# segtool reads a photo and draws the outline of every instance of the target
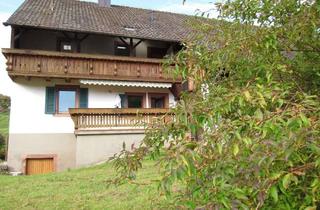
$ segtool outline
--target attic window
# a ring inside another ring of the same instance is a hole
[[[71,51],[72,48],[70,44],[66,44],[64,45],[63,46],[63,50],[66,51]]]
[[[130,52],[129,47],[128,47],[122,43],[118,42],[115,42],[115,55],[120,56],[129,56],[130,54]]]
[[[124,46],[117,46],[117,49],[124,50],[126,50],[128,48]]]
[[[125,30],[130,31],[135,31],[136,29],[132,27],[124,27]]]
[[[59,50],[63,52],[72,52],[73,50],[72,42],[69,40],[60,40],[60,44],[58,45],[60,45],[60,49]]]

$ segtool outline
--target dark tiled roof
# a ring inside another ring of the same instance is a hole
[[[92,33],[97,33],[122,36],[147,39],[174,41],[182,41],[190,35],[191,30],[186,22],[192,16],[164,12],[113,5],[110,7],[101,7],[96,3],[73,0],[26,0],[15,12],[8,20],[5,24],[12,25],[36,27],[48,29],[72,31]],[[136,30],[129,30],[133,28]]]

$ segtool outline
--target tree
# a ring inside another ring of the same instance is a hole
[[[177,183],[180,188],[176,205],[184,205],[191,208],[202,207],[214,209],[315,209],[320,201],[320,65],[320,10],[319,1],[296,1],[292,0],[276,1],[236,0],[216,5],[220,13],[219,20],[195,20],[192,24],[198,36],[191,41],[186,42],[186,49],[168,62],[167,69],[172,71],[171,64],[175,65],[175,75],[182,75],[184,81],[192,81],[196,87],[189,93],[183,93],[180,101],[174,110],[175,120],[167,124],[155,123],[147,133],[140,147],[131,152],[124,150],[115,157],[114,165],[118,172],[117,182],[135,178],[135,174],[142,166],[144,158],[150,155],[161,163],[162,178],[158,186],[170,196],[173,184]]]

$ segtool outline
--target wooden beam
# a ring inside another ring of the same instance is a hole
[[[14,41],[18,40],[21,36],[24,31],[25,30],[21,30],[18,34],[14,35]]]
[[[71,40],[71,38],[66,32],[62,31],[61,33],[68,39]]]
[[[121,37],[118,38],[122,41],[120,42],[123,42],[127,47],[131,46]]]
[[[81,42],[88,38],[89,36],[89,34],[85,34],[82,38],[79,39],[80,41]]]
[[[89,35],[90,34],[86,34],[86,35],[83,36],[85,37],[79,38],[77,34],[75,38],[77,45],[77,52],[80,53],[81,51],[81,44]]]
[[[16,31],[14,27],[12,25],[11,30],[11,42],[10,46],[11,48],[15,48],[15,38],[14,40],[15,35],[15,31]]]
[[[127,47],[129,48],[130,56],[131,57],[135,57],[135,48],[143,41],[142,39],[140,40],[135,44],[134,45],[133,38],[130,38],[130,42],[128,43],[125,41],[123,37],[119,37],[119,38],[126,46]]]
[[[133,38],[130,38],[130,43],[129,47],[130,53],[130,57],[134,57],[135,56],[134,49]]]
[[[171,93],[174,95],[175,100],[180,100],[181,95],[183,90],[182,89],[182,84],[180,83],[174,83],[172,86],[172,88],[170,88]]]
[[[140,39],[142,40],[140,40],[133,46],[134,50],[138,45],[144,41],[145,40]]]
[[[14,46],[11,48],[19,48],[19,40],[24,32],[28,30],[29,29],[19,28],[19,29],[12,27],[11,42],[11,46]]]
[[[38,56],[50,57],[71,58],[76,58],[91,59],[106,60],[119,61],[132,62],[153,63],[162,64],[163,60],[162,59],[150,58],[127,57],[122,56],[104,55],[80,53],[70,53],[62,52],[50,51],[38,50],[34,50],[16,49],[4,48],[3,47],[2,52],[4,55],[9,54],[19,55]]]

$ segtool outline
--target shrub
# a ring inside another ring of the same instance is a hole
[[[150,129],[139,148],[132,152],[124,151],[116,157],[114,163],[119,175],[117,181],[134,179],[136,171],[142,167],[142,161],[146,156],[161,157],[159,161],[162,166],[162,178],[159,184],[161,189],[169,195],[173,192],[173,185],[177,183],[182,187],[177,192],[176,206],[184,206],[193,209],[198,207],[202,209],[316,209],[320,198],[320,68],[320,9],[318,1],[268,1],[234,0],[219,5],[221,20],[204,23],[195,20],[194,29],[198,32],[195,40],[186,43],[186,49],[178,54],[176,58],[168,62],[170,71],[173,64],[176,75],[181,75],[184,81],[192,81],[194,85],[192,92],[183,94],[181,100],[173,111],[176,119],[171,123],[153,125],[154,129]]]
[[[0,94],[0,112],[8,111],[8,110],[10,107],[10,98],[6,96]]]
[[[0,160],[4,160],[6,155],[6,140],[4,136],[0,134]]]

